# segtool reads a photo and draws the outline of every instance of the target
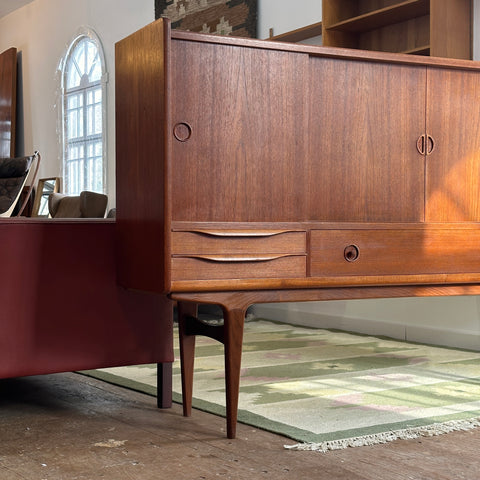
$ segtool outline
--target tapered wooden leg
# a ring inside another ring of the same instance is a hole
[[[187,417],[191,415],[193,391],[194,356],[195,354],[195,335],[187,335],[187,323],[189,317],[197,317],[198,313],[198,305],[194,303],[180,301],[178,304],[179,339],[181,366],[182,390],[183,411],[183,415]]]
[[[182,372],[183,408],[185,416],[190,416],[192,400],[195,340],[195,335],[203,335],[215,339],[224,344],[226,397],[227,437],[231,439],[236,438],[236,432],[243,338],[245,315],[248,307],[251,303],[250,295],[235,294],[218,292],[211,294],[177,294],[173,297],[178,303],[179,330]],[[223,325],[215,326],[198,320],[198,303],[215,303],[222,306],[224,317]]]
[[[224,307],[224,337],[225,359],[226,393],[226,403],[227,437],[231,439],[235,438],[236,434],[240,377],[241,371],[241,361],[243,338],[244,323],[246,311],[246,308],[230,309]]]

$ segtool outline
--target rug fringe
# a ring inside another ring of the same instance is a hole
[[[362,436],[316,443],[300,443],[292,445],[284,445],[284,448],[291,450],[312,451],[317,451],[323,453],[334,450],[344,449],[350,447],[355,447],[382,444],[396,440],[403,439],[414,439],[420,437],[430,437],[450,433],[456,431],[466,431],[480,427],[480,417],[464,420],[456,420],[419,427],[415,427]]]

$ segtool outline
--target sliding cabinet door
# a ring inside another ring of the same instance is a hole
[[[172,154],[172,220],[180,221],[297,221],[305,218],[304,186],[307,180],[304,167],[305,151],[308,135],[306,124],[308,105],[305,101],[305,85],[307,78],[308,55],[289,52],[220,44],[174,40],[172,44],[172,121],[173,125]]]
[[[427,131],[432,143],[432,150],[426,161],[426,221],[437,222],[480,221],[480,78],[480,72],[442,69],[428,69]]]
[[[422,222],[424,215],[424,157],[417,152],[417,140],[425,131],[425,68],[351,60],[330,59],[312,57],[310,72],[309,164],[308,183],[309,214],[313,220],[350,222]]]

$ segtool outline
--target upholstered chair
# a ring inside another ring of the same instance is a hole
[[[56,193],[51,194],[48,201],[49,211],[52,218],[103,218],[105,215],[108,199],[107,195],[89,191],[82,191],[79,196],[69,196],[64,194]]]
[[[37,152],[34,156],[30,156],[14,158],[0,158],[0,217],[7,217],[11,216],[19,200],[28,177],[34,159],[37,159],[37,167],[35,170],[35,177],[38,170],[39,155]],[[26,202],[25,200],[20,210],[24,208]],[[28,192],[28,198],[32,189],[30,188]]]

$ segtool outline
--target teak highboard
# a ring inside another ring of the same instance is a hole
[[[158,20],[116,44],[117,215],[119,282],[129,288],[156,292],[178,301],[185,415],[190,413],[195,335],[208,334],[225,344],[227,403],[227,436],[235,437],[244,315],[248,306],[257,303],[362,298],[480,294],[480,65],[475,62],[289,44],[170,31],[168,20]],[[220,304],[224,312],[224,326],[214,328],[196,321],[198,303]]]

